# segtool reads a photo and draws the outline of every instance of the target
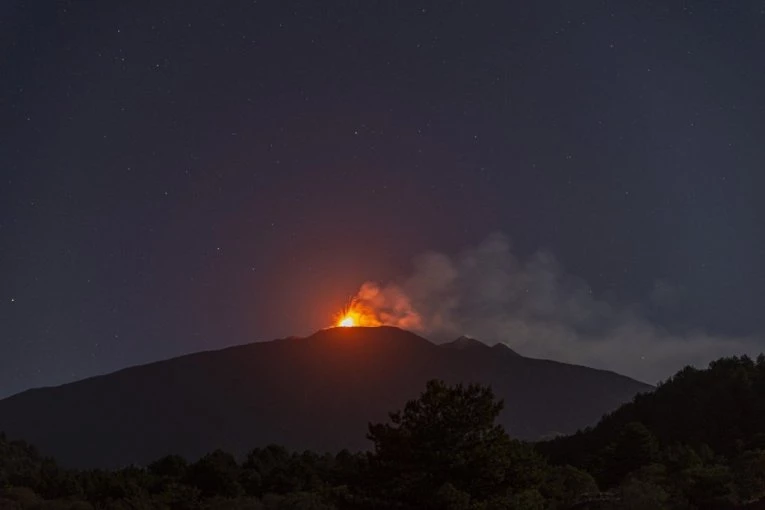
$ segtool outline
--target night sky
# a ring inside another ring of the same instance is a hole
[[[0,397],[35,386],[59,383],[184,353],[311,332],[324,326],[365,280],[391,282],[412,272],[412,258],[428,249],[455,255],[501,231],[510,241],[514,255],[525,261],[540,250],[553,255],[566,273],[585,281],[589,293],[619,309],[639,309],[642,317],[671,335],[699,331],[724,338],[755,337],[765,330],[765,63],[765,2],[721,1],[271,2],[25,2],[9,0],[0,9]]]

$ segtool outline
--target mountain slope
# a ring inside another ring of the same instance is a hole
[[[420,393],[429,379],[438,378],[449,383],[476,382],[490,384],[506,404],[500,421],[512,435],[527,439],[558,433],[569,433],[596,422],[601,416],[650,386],[611,372],[512,355],[493,348],[445,349],[409,332],[392,327],[375,328],[343,328],[322,330],[307,338],[294,338],[258,343],[190,355],[138,367],[53,388],[31,390],[0,401],[0,429],[12,437],[28,440],[66,465],[82,467],[105,467],[148,462],[170,452],[194,458],[217,448],[240,453],[259,445],[278,443],[294,449],[330,450],[367,448],[366,423],[387,420],[387,413]]]

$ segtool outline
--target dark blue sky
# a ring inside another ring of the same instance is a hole
[[[306,332],[325,326],[334,311],[366,280],[389,281],[409,272],[411,257],[429,248],[449,253],[474,245],[493,232],[505,232],[522,258],[547,249],[569,273],[585,279],[595,295],[619,304],[640,303],[653,321],[670,331],[702,330],[719,335],[757,335],[765,329],[765,204],[765,5],[761,1],[319,2],[10,2],[0,5],[0,397],[36,385],[59,383],[181,353]],[[658,280],[682,295],[671,307],[652,306],[650,299]]]

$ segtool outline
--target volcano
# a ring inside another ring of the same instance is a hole
[[[652,387],[616,373],[551,361],[526,358],[499,344],[492,348],[473,339],[459,339],[451,344],[437,345],[408,331],[390,327],[359,328],[343,327],[320,331],[308,337],[281,339],[192,354],[55,387],[29,390],[0,401],[0,427],[9,437],[27,440],[67,467],[113,467],[135,464],[143,465],[166,454],[178,454],[193,459],[218,448],[238,454],[273,442],[297,450],[331,451],[368,449],[367,423],[387,420],[389,411],[396,410],[423,391],[427,380],[437,378],[450,383],[488,383],[506,404],[499,421],[513,437],[533,439],[568,433],[595,423],[604,414]]]

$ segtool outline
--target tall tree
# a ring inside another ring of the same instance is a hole
[[[425,392],[417,399],[407,402],[403,410],[390,414],[390,423],[370,424],[368,437],[374,442],[374,451],[369,459],[376,480],[385,480],[382,488],[386,497],[420,508],[434,508],[434,496],[447,484],[451,484],[451,491],[466,494],[476,502],[508,494],[508,491],[527,488],[538,484],[542,476],[542,461],[530,447],[510,439],[502,427],[494,423],[504,404],[496,399],[490,387],[475,385],[447,386],[441,381],[434,380],[427,383]]]

